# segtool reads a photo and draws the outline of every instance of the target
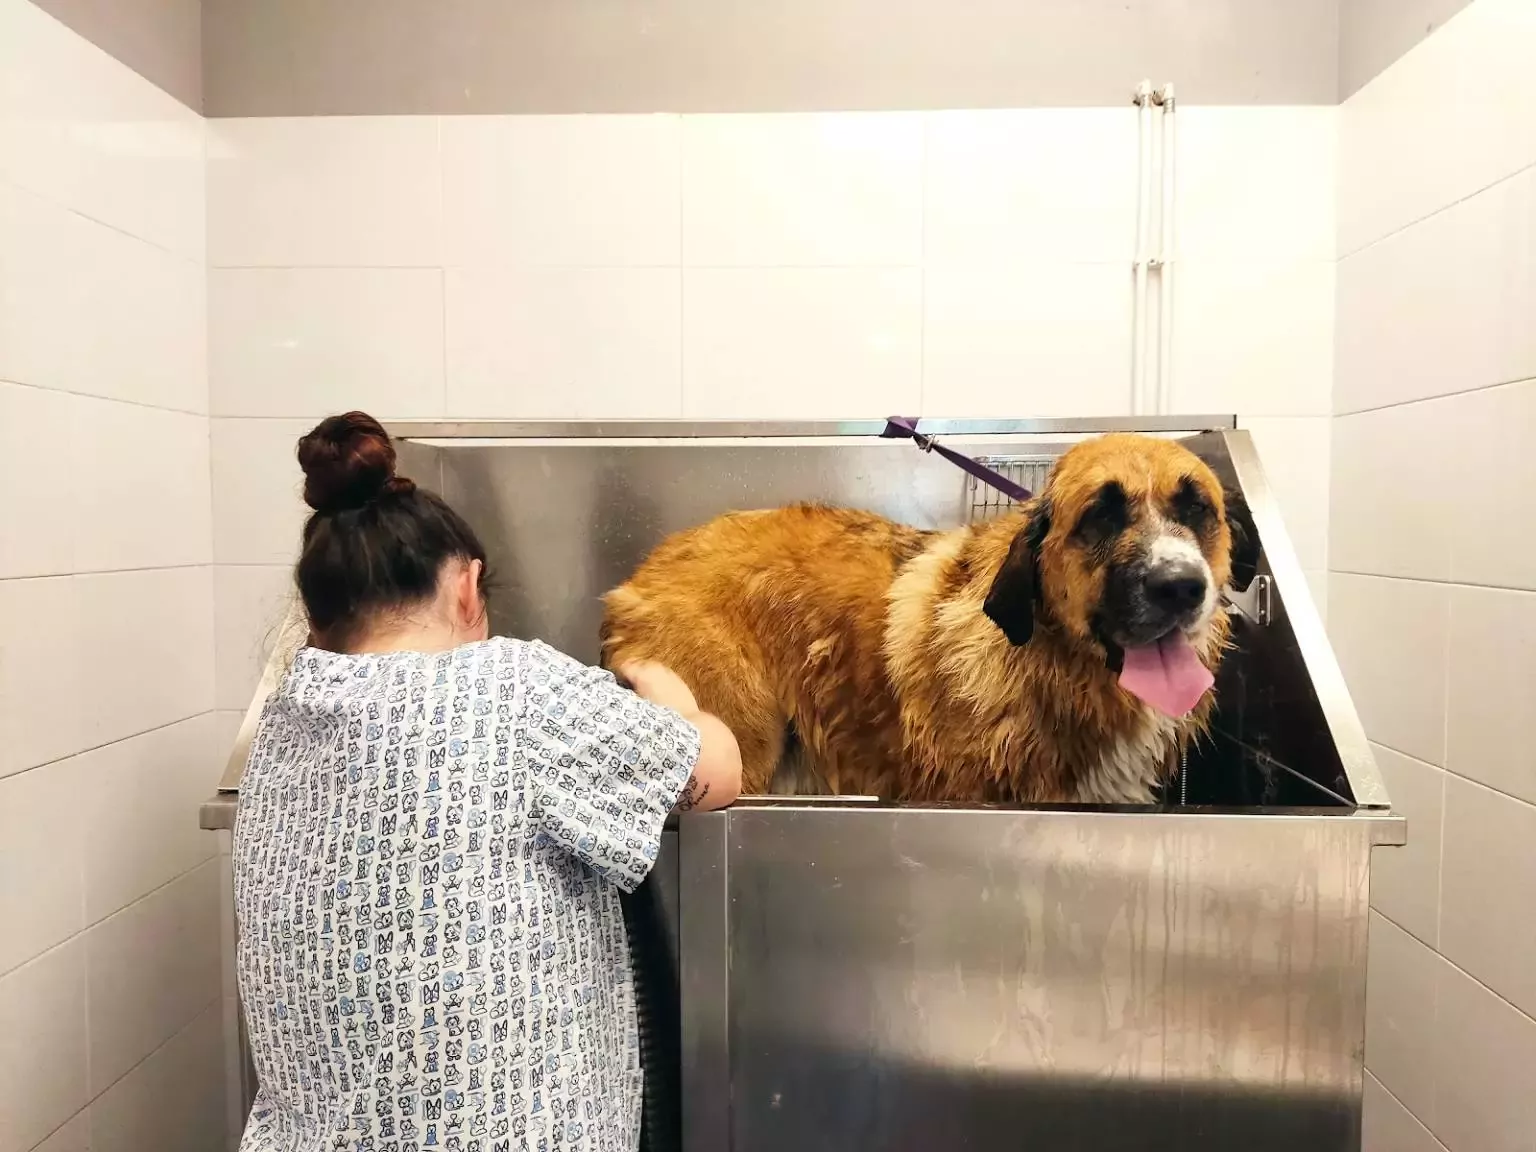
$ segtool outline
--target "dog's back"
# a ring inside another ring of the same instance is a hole
[[[701,707],[720,716],[736,734],[743,754],[745,792],[767,793],[788,743],[811,770],[821,791],[882,790],[900,768],[900,724],[882,656],[887,592],[900,566],[923,549],[927,534],[867,513],[806,504],[768,511],[733,513],[672,536],[656,549],[625,584],[606,595],[602,642],[607,667],[642,658],[668,664],[692,687]]]

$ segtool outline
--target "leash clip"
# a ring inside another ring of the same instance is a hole
[[[934,452],[980,482],[996,490],[1017,503],[1023,503],[1031,499],[1031,493],[1020,484],[964,454],[940,445],[936,438],[919,432],[917,428],[918,418],[894,416],[888,418],[885,430],[880,434],[882,439],[899,438],[909,439],[923,452]]]

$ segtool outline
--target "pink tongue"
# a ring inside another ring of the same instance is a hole
[[[1175,718],[1185,716],[1213,684],[1214,677],[1201,661],[1184,635],[1176,630],[1153,645],[1125,649],[1123,667],[1119,682],[1122,688],[1163,713]]]

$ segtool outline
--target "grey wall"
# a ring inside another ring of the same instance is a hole
[[[33,2],[79,34],[195,110],[203,109],[201,14],[200,0],[37,0]]]
[[[1355,92],[1468,4],[1471,0],[1340,0],[1339,73],[1341,101]]]
[[[1181,96],[1201,103],[1334,103],[1338,92],[1338,0],[203,0],[206,112],[211,116],[419,113],[783,110],[1119,104],[1140,78],[1176,81]]]
[[[40,7],[188,105],[211,116],[401,113],[766,110],[1114,104],[1136,78],[1175,79],[1184,98],[1203,103],[1331,103],[1353,93],[1462,8],[1469,0],[432,0],[34,0]]]

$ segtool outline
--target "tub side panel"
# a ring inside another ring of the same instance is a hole
[[[1017,1148],[1327,1150],[1359,1149],[1369,825],[1347,817],[1056,812],[743,810],[727,816],[729,1060],[713,1070],[729,1082],[688,1084],[684,1095],[730,1100],[732,1152],[971,1149],[980,1152]]]

